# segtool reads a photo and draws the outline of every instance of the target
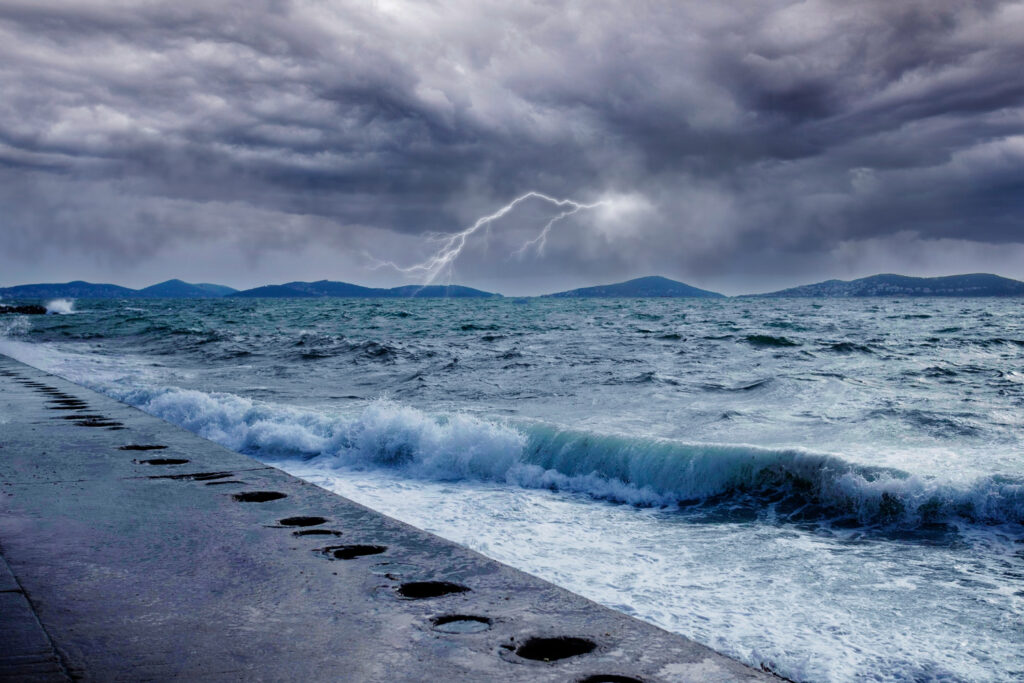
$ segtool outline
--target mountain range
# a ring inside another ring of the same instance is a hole
[[[233,288],[221,285],[203,283],[199,284],[190,284],[177,279],[173,279],[138,290],[111,284],[100,284],[78,281],[63,283],[30,284],[4,288],[0,288],[0,297],[14,299],[73,298],[91,299],[100,298],[126,299],[133,298],[218,298],[238,291]]]
[[[753,296],[782,298],[789,297],[851,298],[856,297],[1003,297],[1024,296],[1024,282],[1010,279],[991,274],[971,274],[923,278],[889,274],[882,274],[849,281],[833,280]]]
[[[297,282],[263,286],[241,291],[222,285],[204,283],[194,284],[175,279],[137,290],[110,284],[97,284],[80,281],[57,284],[33,284],[0,288],[0,299],[95,298],[131,299],[146,298],[182,298],[191,299],[228,297],[251,298],[308,298],[331,297],[360,298],[474,298],[499,297],[503,295],[457,285],[409,285],[390,288],[373,288],[337,281]],[[925,278],[883,274],[849,281],[833,280],[767,293],[742,296],[783,298],[790,297],[842,298],[863,297],[1024,297],[1024,282],[989,274],[971,274]],[[724,295],[659,276],[650,276],[619,283],[588,287],[543,295],[550,298],[654,298],[720,298]]]

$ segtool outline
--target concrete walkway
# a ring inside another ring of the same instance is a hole
[[[608,609],[452,543],[396,521],[89,390],[0,356],[0,554],[0,680],[159,680],[182,679],[316,681],[733,681],[771,678],[690,641]]]

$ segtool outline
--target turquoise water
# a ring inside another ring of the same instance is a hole
[[[1024,449],[1024,327],[1014,300],[504,300],[79,301],[63,307],[67,314],[4,319],[0,351],[103,391],[187,428],[608,604],[797,680],[1002,680],[1024,676]]]

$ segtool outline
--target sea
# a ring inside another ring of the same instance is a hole
[[[1016,299],[501,299],[58,300],[48,304],[53,315],[0,317],[0,352],[101,392],[254,458],[614,608],[794,681],[1024,681],[1024,303]]]

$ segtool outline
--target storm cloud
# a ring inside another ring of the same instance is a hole
[[[558,211],[530,201],[474,239],[455,263],[455,281],[509,293],[529,293],[656,273],[732,293],[894,270],[921,275],[983,270],[1024,277],[1024,2],[776,0],[745,3],[667,2],[352,2],[305,0],[206,2],[0,0],[0,285],[83,277],[139,286],[176,276],[242,286],[294,279],[339,279],[368,284],[399,284],[402,274],[373,266],[382,259],[410,265],[430,254],[437,233],[452,233],[530,190],[584,202],[611,200],[600,210],[581,212],[557,224],[543,252],[513,253]]]

